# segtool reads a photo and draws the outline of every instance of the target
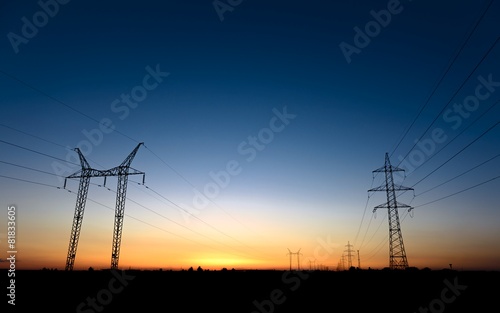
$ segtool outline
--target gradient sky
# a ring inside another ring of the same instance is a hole
[[[384,165],[385,152],[390,153],[392,163],[406,169],[407,178],[396,177],[396,181],[416,190],[402,194],[397,200],[415,206],[412,219],[405,208],[400,210],[402,230],[409,265],[439,269],[452,265],[460,269],[500,269],[500,216],[498,193],[500,169],[499,157],[439,187],[444,182],[500,154],[498,126],[481,135],[499,121],[500,106],[493,106],[500,98],[500,46],[494,44],[499,35],[500,3],[487,1],[246,1],[220,2],[204,1],[146,1],[114,4],[91,1],[46,5],[47,15],[36,1],[1,3],[1,52],[0,176],[0,220],[1,260],[6,258],[7,207],[13,203],[17,208],[18,268],[64,268],[79,181],[69,179],[65,192],[62,179],[80,168],[33,151],[78,163],[73,147],[81,147],[93,168],[106,169],[119,165],[138,143],[144,141],[131,166],[146,173],[146,186],[140,186],[141,176],[130,176],[119,267],[124,268],[276,268],[289,267],[287,252],[301,250],[301,266],[309,267],[310,262],[336,269],[348,242],[359,252],[362,267],[382,268],[388,266],[388,233],[386,209],[372,215],[372,208],[386,201],[385,192],[370,194],[366,191],[383,183],[383,175],[373,176],[372,171]],[[106,188],[100,187],[104,179],[92,178],[74,269],[107,268],[110,262],[117,178],[108,178]],[[438,81],[473,29],[473,33],[438,86]],[[116,129],[106,135],[98,127],[103,118]],[[401,137],[425,103],[425,107],[405,137]],[[471,111],[452,111],[466,100]],[[346,57],[341,47],[360,49]],[[423,154],[425,163],[417,168],[418,156]],[[231,178],[218,184],[214,176]],[[409,153],[419,137],[422,143]],[[488,7],[480,23],[473,27]]]

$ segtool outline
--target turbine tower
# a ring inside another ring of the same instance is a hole
[[[391,165],[388,153],[385,153],[385,166],[373,171],[373,173],[385,173],[385,184],[373,189],[368,190],[368,192],[381,191],[386,191],[387,202],[374,208],[373,212],[380,208],[388,208],[389,236],[389,269],[404,269],[408,267],[408,263],[403,241],[403,238],[400,225],[398,209],[401,208],[411,208],[410,206],[398,202],[396,196],[396,191],[404,191],[413,190],[413,188],[396,185],[394,183],[393,176],[393,172],[405,171],[402,169]]]
[[[69,272],[73,270],[81,229],[90,181],[91,177],[104,177],[104,186],[106,183],[106,177],[111,176],[117,176],[118,178],[114,226],[111,260],[111,269],[118,269],[119,256],[123,227],[123,220],[124,214],[128,175],[143,175],[143,183],[146,174],[129,167],[139,148],[144,143],[139,143],[136,147],[119,166],[113,168],[108,170],[99,170],[91,168],[89,164],[82,153],[79,148],[74,149],[78,154],[81,165],[81,170],[65,178],[64,188],[66,188],[66,179],[80,178],[80,182],[77,197],[75,210],[70,238],[66,263],[65,270]]]

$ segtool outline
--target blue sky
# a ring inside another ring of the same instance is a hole
[[[499,154],[497,126],[482,136],[498,119],[499,70],[498,21],[499,4],[488,1],[439,2],[423,1],[367,1],[333,2],[316,0],[289,2],[244,1],[219,15],[212,1],[171,1],[161,4],[151,0],[138,3],[49,2],[50,18],[36,2],[2,4],[0,83],[2,92],[0,140],[63,159],[77,156],[67,148],[87,147],[86,157],[97,169],[117,166],[139,142],[144,142],[131,166],[146,173],[146,188],[133,183],[142,179],[131,176],[126,213],[141,220],[126,219],[121,263],[137,267],[219,266],[233,263],[245,267],[281,267],[287,265],[286,249],[302,249],[304,260],[316,258],[321,242],[333,242],[321,262],[335,269],[348,241],[360,250],[363,264],[379,267],[387,266],[387,229],[384,210],[372,216],[371,209],[386,200],[383,193],[372,195],[367,203],[367,190],[382,183],[381,175],[372,180],[372,171],[383,165],[386,151],[395,166],[406,154],[417,163],[417,152],[410,153],[416,139],[429,143],[433,130],[445,141],[434,144],[423,165],[408,175],[402,184],[415,187],[415,199],[412,192],[401,195],[400,201],[416,206],[414,218],[401,222],[410,265],[441,268],[455,262],[465,268],[492,268],[500,261],[498,231],[499,212],[496,195],[500,182],[496,180],[429,205],[422,205],[499,176],[499,157],[465,175],[419,196],[423,192]],[[0,177],[2,207],[15,203],[19,208],[19,244],[25,247],[24,265],[63,267],[76,195],[58,189]],[[108,207],[88,201],[76,265],[84,268],[94,264],[105,267],[109,257],[115,194],[93,185],[88,197]],[[77,171],[78,167],[1,142],[0,175],[62,187],[61,178],[11,165],[15,164],[65,176]],[[193,201],[230,163],[236,173],[202,209],[193,207]],[[341,50],[342,43],[356,47],[357,28],[366,33],[369,25],[377,27],[366,45],[347,57]],[[488,6],[488,9],[432,97],[428,98],[446,68]],[[133,255],[147,241],[147,262]],[[444,113],[467,100],[470,111]],[[35,35],[26,36],[25,20],[38,25]],[[109,121],[116,130],[106,134],[96,121]],[[429,98],[426,106],[399,145],[400,138]],[[260,137],[267,141],[251,147],[249,137]],[[487,81],[476,104],[471,97]],[[79,182],[70,180],[67,188],[76,193]],[[284,123],[275,113],[294,115]],[[481,135],[475,143],[453,158],[455,154]],[[57,173],[54,162],[69,167]],[[200,220],[188,216],[177,205],[196,215]],[[109,178],[108,187],[115,188],[116,179]],[[386,22],[383,27],[375,16]]]

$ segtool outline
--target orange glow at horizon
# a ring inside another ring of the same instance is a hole
[[[253,228],[249,231],[208,209],[199,216],[206,221],[232,236],[225,236],[195,220],[190,221],[188,230],[159,219],[149,221],[162,229],[148,227],[134,219],[126,218],[120,254],[119,269],[169,269],[178,270],[199,267],[212,270],[231,269],[290,269],[287,247],[294,252],[301,248],[300,268],[306,270],[314,266],[336,270],[347,243],[351,238],[345,235],[351,232],[351,225],[359,221],[339,210],[318,221],[315,216],[285,215],[270,209],[277,204],[273,203],[251,210],[243,205],[243,211],[266,217],[265,219],[243,214],[239,218]],[[451,263],[454,269],[488,269],[499,270],[500,259],[497,252],[479,257],[484,246],[495,247],[498,232],[494,227],[474,239],[469,238],[467,233],[454,232],[451,223],[447,228],[447,236],[439,237],[428,228],[430,224],[424,219],[418,224],[406,223],[404,232],[407,257],[410,267],[438,269],[448,268]],[[19,227],[17,269],[31,269],[54,268],[64,270],[67,253],[72,211],[66,210],[65,218],[49,219],[41,212],[29,219],[20,213],[19,220],[23,220],[22,228]],[[89,206],[81,233],[74,269],[79,270],[111,268],[112,214],[102,218],[99,209]],[[382,230],[360,247],[361,268],[381,269],[388,266],[389,258],[386,230]],[[0,249],[7,251],[6,240],[1,236]],[[0,268],[8,268],[9,264],[1,257]],[[133,216],[139,216],[132,205],[129,210]],[[292,230],[286,227],[290,224],[301,226]],[[295,256],[292,260],[292,269],[297,267]],[[357,254],[352,261],[352,266],[357,266]],[[229,203],[227,207],[236,207],[235,203]],[[245,198],[242,203],[250,206]],[[482,245],[476,244],[478,237]]]

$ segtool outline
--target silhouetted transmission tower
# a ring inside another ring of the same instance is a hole
[[[297,269],[300,270],[300,255],[302,255],[303,254],[299,251],[302,249],[300,249],[296,252],[291,252],[289,248],[288,250],[290,252],[286,255],[290,256],[290,272],[292,269],[292,256],[295,255],[297,256]]]
[[[408,263],[404,246],[400,224],[398,210],[400,208],[411,208],[410,206],[397,202],[396,195],[396,191],[404,191],[413,190],[413,188],[396,185],[394,183],[393,176],[393,172],[404,171],[403,169],[395,167],[391,165],[388,153],[385,154],[385,165],[372,173],[381,172],[385,173],[385,184],[373,189],[368,190],[368,192],[377,191],[386,191],[387,198],[387,202],[374,208],[373,212],[380,208],[388,208],[389,234],[389,248],[390,256],[389,265],[390,269],[404,269],[408,267]]]
[[[347,252],[348,266],[347,268],[350,269],[352,266],[352,256],[353,256],[352,254],[353,250],[351,248],[353,245],[352,246],[348,240],[348,244],[346,246],[347,248],[348,249],[343,252]]]
[[[128,175],[132,175],[143,174],[143,184],[144,182],[145,173],[136,170],[130,167],[130,165],[136,154],[139,148],[144,143],[139,143],[136,147],[119,166],[113,168],[108,170],[98,170],[91,168],[81,151],[77,148],[74,150],[78,153],[81,165],[81,170],[65,178],[80,178],[80,182],[77,197],[75,210],[70,239],[65,270],[69,271],[73,270],[78,243],[80,235],[84,212],[91,177],[104,177],[104,186],[106,183],[106,177],[111,176],[118,176],[118,184],[116,194],[116,203],[112,249],[111,264],[111,269],[118,269],[119,256],[123,227],[123,222],[127,187]],[[63,187],[66,188],[66,179]]]

